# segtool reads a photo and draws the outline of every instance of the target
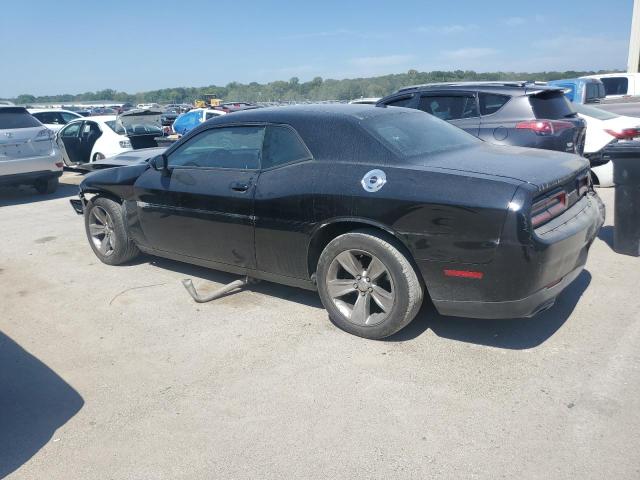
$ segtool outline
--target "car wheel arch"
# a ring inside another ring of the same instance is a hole
[[[87,199],[87,205],[99,198],[106,198],[111,200],[119,204],[123,204],[124,203],[123,199],[112,193],[101,190],[86,189],[82,191],[83,196],[87,194],[91,195],[91,198]]]
[[[318,261],[323,250],[332,240],[341,235],[355,230],[370,229],[381,233],[395,244],[399,249],[407,258],[417,272],[420,271],[408,246],[399,234],[387,226],[369,219],[355,218],[340,218],[321,224],[312,232],[307,251],[309,277],[315,278]],[[418,275],[422,283],[423,281],[422,276]]]

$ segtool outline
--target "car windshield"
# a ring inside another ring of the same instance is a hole
[[[393,151],[401,156],[406,157],[428,154],[476,145],[482,141],[452,125],[429,114],[413,111],[382,115],[366,119],[362,123],[363,127]]]
[[[576,111],[581,114],[601,120],[607,120],[614,119],[619,117],[619,115],[593,107],[580,104],[572,105]]]

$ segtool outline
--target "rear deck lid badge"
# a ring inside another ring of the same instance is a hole
[[[365,191],[370,192],[377,192],[385,185],[386,181],[386,175],[383,171],[378,169],[374,169],[366,173],[362,179],[361,184]]]

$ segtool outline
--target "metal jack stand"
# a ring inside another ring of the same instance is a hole
[[[207,296],[201,296],[195,288],[191,279],[183,279],[182,284],[194,300],[198,303],[204,303],[212,301],[222,297],[226,295],[234,290],[242,288],[248,285],[254,284],[259,282],[259,280],[247,276],[242,279],[234,281],[224,286]]]

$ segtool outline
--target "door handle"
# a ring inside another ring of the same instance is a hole
[[[239,192],[246,192],[249,188],[251,183],[247,182],[232,182],[230,186],[232,190]]]

